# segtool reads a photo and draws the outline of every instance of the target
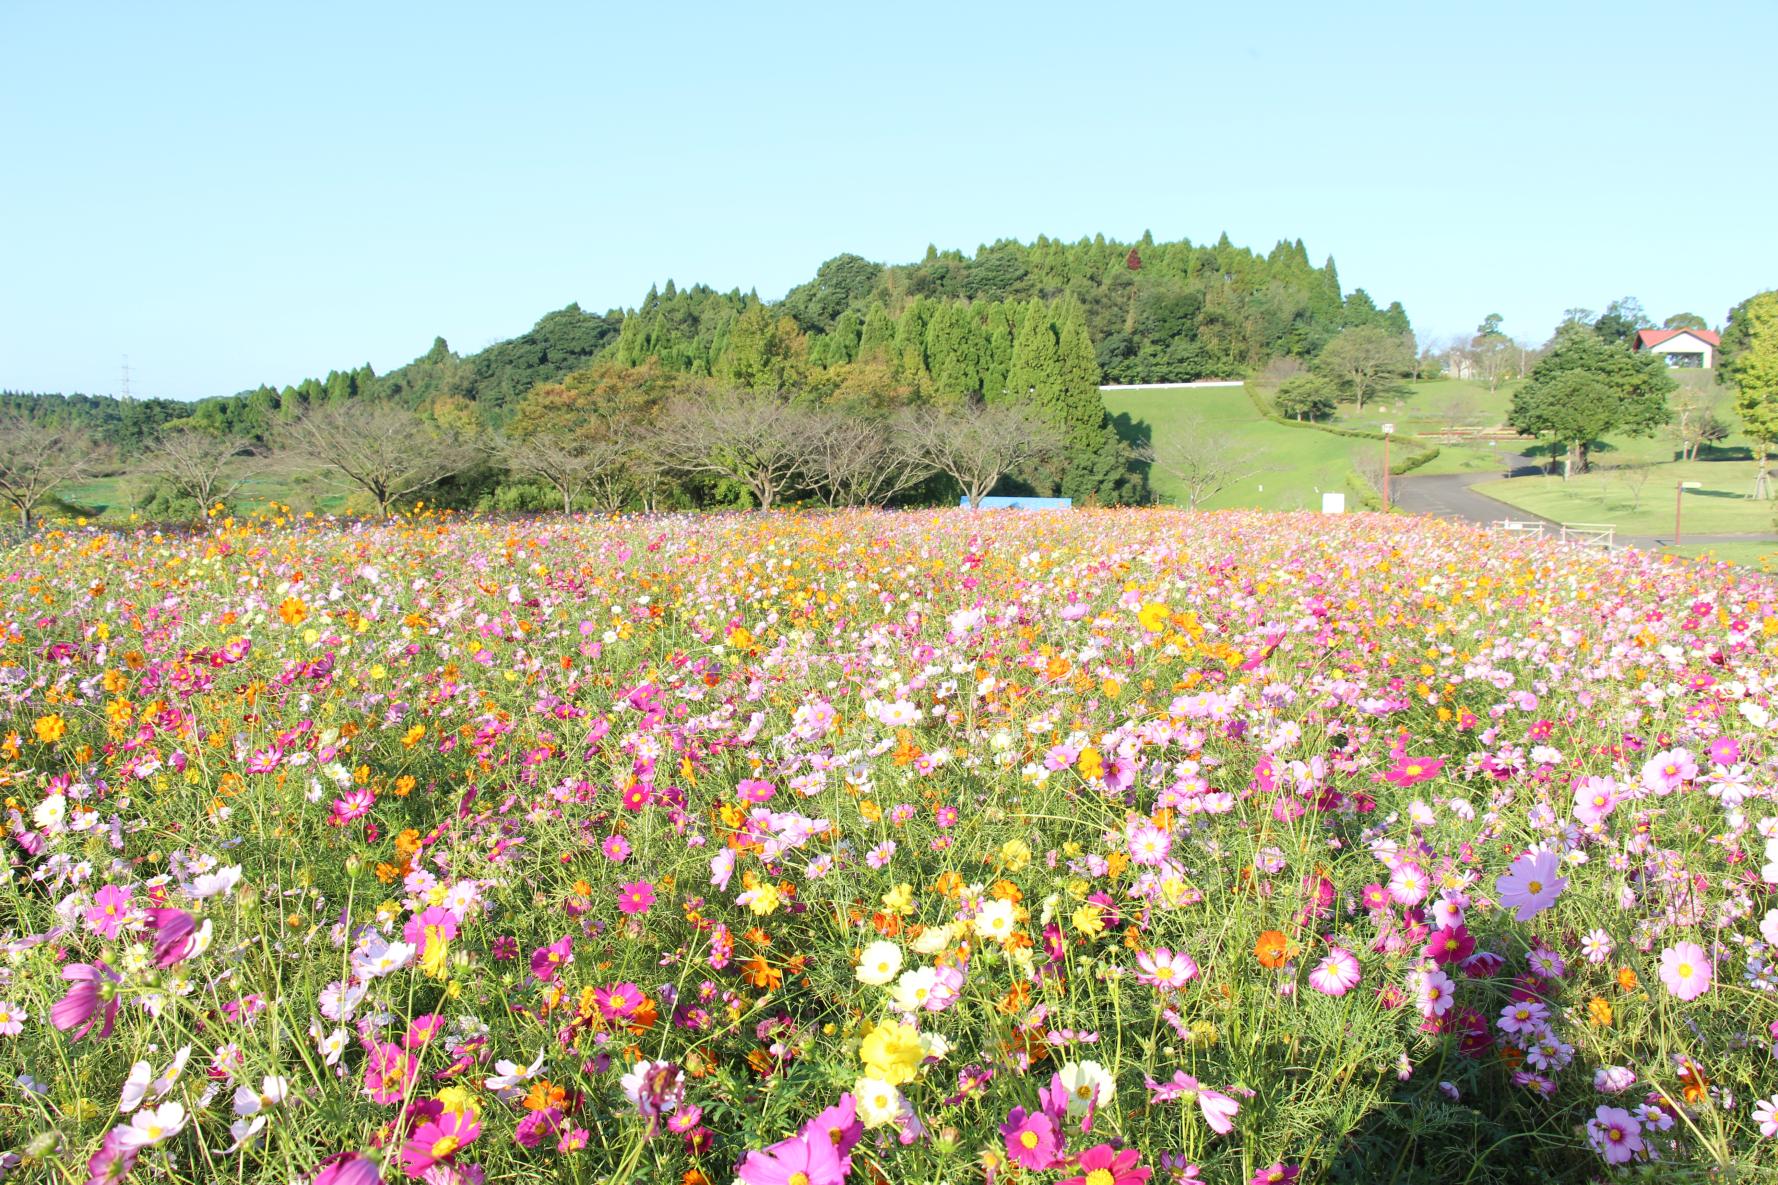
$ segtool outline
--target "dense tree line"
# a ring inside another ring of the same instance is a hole
[[[849,254],[830,260],[778,302],[701,285],[652,289],[637,308],[596,315],[573,305],[543,317],[528,334],[461,357],[442,338],[415,361],[382,375],[365,365],[294,383],[186,404],[168,400],[129,402],[84,396],[13,400],[37,418],[86,430],[128,459],[151,447],[163,432],[192,430],[263,447],[315,412],[370,400],[412,410],[456,436],[506,432],[525,421],[516,410],[539,399],[575,408],[576,393],[621,381],[642,383],[632,401],[678,376],[741,392],[768,394],[798,408],[834,408],[882,418],[913,408],[1019,407],[1046,423],[1061,443],[1063,461],[1043,487],[1086,504],[1142,500],[1142,471],[1113,431],[1097,389],[1102,382],[1150,382],[1245,376],[1275,358],[1316,361],[1359,406],[1377,379],[1413,361],[1410,324],[1399,303],[1380,309],[1362,289],[1344,295],[1333,261],[1312,265],[1300,240],[1261,254],[1221,241],[1210,247],[1145,237],[1133,244],[1109,240],[998,242],[971,255],[931,248],[919,263],[886,267]],[[535,444],[528,464],[542,463]]]

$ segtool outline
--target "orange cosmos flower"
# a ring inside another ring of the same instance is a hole
[[[1263,932],[1258,938],[1254,947],[1255,956],[1263,967],[1274,969],[1281,967],[1287,961],[1289,953],[1289,945],[1285,935],[1281,931],[1270,929]]]

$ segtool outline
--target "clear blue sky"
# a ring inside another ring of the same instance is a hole
[[[1404,303],[1422,336],[1463,332],[1496,310],[1514,335],[1542,340],[1565,308],[1636,294],[1656,319],[1687,309],[1717,325],[1733,302],[1778,282],[1778,134],[1771,115],[1778,4],[1339,4],[1317,3],[869,4],[222,4],[0,0],[0,388],[115,392],[127,353],[137,394],[200,398],[370,361],[380,372],[419,355],[439,333],[464,353],[525,330],[551,308],[630,306],[666,278],[781,294],[843,250],[884,261],[916,260],[929,242],[967,250],[1002,237],[1159,236],[1269,246],[1300,235],[1314,259],[1335,255],[1344,284]]]

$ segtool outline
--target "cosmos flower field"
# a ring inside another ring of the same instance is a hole
[[[988,1181],[1078,1185],[1775,1179],[1778,1059],[1778,582],[1739,568],[1499,539],[1429,520],[1149,512],[951,513],[230,523],[194,536],[52,531],[0,558],[0,1068],[0,1176],[63,1182],[662,1182],[765,1185]]]

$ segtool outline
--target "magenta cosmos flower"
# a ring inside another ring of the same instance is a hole
[[[530,965],[533,976],[541,983],[551,982],[562,968],[572,962],[572,937],[565,935],[549,945],[537,949],[531,956]]]
[[[1518,921],[1527,921],[1553,904],[1569,881],[1559,875],[1560,859],[1553,851],[1525,852],[1514,860],[1508,871],[1496,879],[1496,887],[1503,907],[1513,909]]]
[[[1444,766],[1444,758],[1430,757],[1432,758],[1403,758],[1385,774],[1385,780],[1397,786],[1406,786],[1429,780],[1437,776]]]
[[[1058,1161],[1059,1143],[1055,1121],[1048,1115],[1041,1112],[1027,1114],[1021,1107],[1014,1107],[1000,1129],[1008,1156],[1022,1167],[1035,1171],[1046,1171]]]
[[[799,1135],[758,1151],[750,1152],[739,1168],[739,1179],[749,1185],[840,1185],[844,1176],[839,1153],[831,1141],[822,1135]]]
[[[1081,1153],[1077,1166],[1084,1171],[1079,1175],[1064,1179],[1058,1185],[1143,1185],[1153,1173],[1151,1168],[1137,1166],[1141,1153],[1136,1149],[1114,1150],[1110,1144],[1100,1144]]]
[[[410,1177],[420,1178],[435,1164],[450,1161],[463,1148],[475,1140],[481,1131],[479,1121],[471,1110],[459,1112],[444,1111],[418,1128],[402,1148],[402,1160],[404,1169]]]
[[[1713,967],[1708,952],[1695,942],[1683,941],[1664,950],[1661,956],[1659,976],[1671,994],[1685,1001],[1693,1000],[1708,991],[1713,981]]]
[[[850,1170],[849,1153],[863,1135],[863,1126],[856,1113],[856,1100],[850,1092],[842,1095],[838,1103],[825,1109],[806,1125],[801,1134],[808,1139],[826,1138],[833,1146],[840,1158],[843,1173]]]
[[[349,1151],[338,1156],[325,1163],[315,1178],[313,1185],[382,1185],[377,1161],[358,1153]]]
[[[62,978],[73,985],[64,997],[51,1008],[51,1022],[57,1029],[65,1031],[79,1027],[73,1036],[74,1040],[82,1039],[90,1032],[95,1022],[95,1015],[99,1014],[100,1032],[96,1035],[102,1039],[110,1035],[119,1006],[114,987],[122,978],[105,963],[101,961],[90,964],[73,964],[63,969]]]
[[[650,909],[655,900],[655,892],[652,884],[646,881],[626,882],[619,887],[618,904],[621,911],[628,916],[645,913]]]

